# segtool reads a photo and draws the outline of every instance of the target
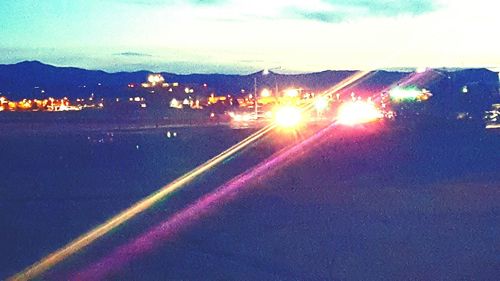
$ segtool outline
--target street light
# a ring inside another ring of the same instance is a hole
[[[257,84],[257,77],[258,76],[254,77],[254,103],[255,119],[257,119],[258,109],[258,103]],[[270,72],[270,70],[279,69],[282,67],[280,65],[279,67],[267,68],[266,68],[262,71],[262,75],[268,75]],[[276,89],[276,96],[278,93],[278,86],[276,78],[276,76],[274,76]]]
[[[276,66],[278,67],[268,68],[264,69],[263,74],[264,75],[268,75],[272,69],[273,70],[281,69],[281,66]],[[277,76],[274,72],[275,92],[275,96],[278,96],[279,93],[277,81]]]

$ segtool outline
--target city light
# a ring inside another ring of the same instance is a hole
[[[298,126],[302,120],[302,114],[300,109],[296,107],[292,106],[284,106],[279,108],[278,108],[275,113],[275,121],[280,127],[287,128],[292,128]]]
[[[262,90],[261,95],[263,97],[269,97],[271,95],[270,91],[266,88]]]
[[[160,74],[149,74],[147,80],[148,78],[148,82],[154,85],[154,84],[162,82],[161,83],[165,82],[164,81],[164,79],[162,75]]]
[[[422,91],[416,88],[406,88],[396,87],[389,92],[391,99],[397,102],[408,101],[417,101],[422,94]]]
[[[351,126],[373,122],[378,120],[383,117],[382,113],[376,107],[373,103],[366,102],[362,101],[356,101],[354,102],[348,102],[341,105],[338,111],[337,120],[339,124]]]
[[[170,102],[170,106],[171,108],[182,109],[183,107],[182,103],[180,103],[177,99],[173,98]]]
[[[177,179],[145,198],[134,204],[125,210],[114,216],[87,232],[81,235],[64,246],[49,254],[40,260],[11,277],[9,280],[30,280],[39,278],[41,274],[49,270],[69,257],[74,255],[117,228],[121,226],[140,214],[151,208],[159,202],[163,201],[169,196],[182,188],[188,183],[220,164],[225,162],[251,144],[254,143],[274,129],[279,124],[300,124],[301,113],[300,108],[288,107],[279,109],[277,113],[277,122],[268,125],[264,127],[238,143]],[[327,92],[333,92],[357,81],[365,76],[369,72],[359,72],[349,77],[333,87]],[[269,166],[265,164],[264,168],[268,169]]]
[[[299,95],[299,91],[296,89],[289,89],[285,91],[286,95],[286,96],[291,97],[297,97]]]
[[[314,104],[315,108],[317,112],[321,112],[325,111],[328,107],[328,100],[326,97],[322,96],[317,98],[316,97]]]

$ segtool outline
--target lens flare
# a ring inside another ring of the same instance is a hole
[[[382,113],[376,107],[373,103],[361,101],[357,101],[355,102],[348,102],[343,104],[339,109],[337,117],[337,121],[339,124],[351,126],[373,122],[378,120],[383,117]]]
[[[79,272],[71,273],[73,277],[69,280],[104,280],[109,279],[112,274],[118,272],[134,260],[158,247],[163,242],[177,235],[191,224],[200,219],[223,207],[228,201],[235,200],[239,193],[249,189],[249,185],[255,178],[259,178],[269,174],[273,170],[283,166],[297,158],[303,153],[311,150],[325,142],[334,125],[332,125],[319,131],[300,142],[294,144],[274,154],[262,162],[239,175],[215,190],[199,199],[191,205],[179,211],[159,224],[155,226],[133,240],[117,248],[108,255]]]
[[[180,189],[200,175],[233,156],[233,155],[262,137],[273,129],[276,125],[272,124],[256,132],[215,157],[211,159],[154,193],[133,205],[127,209],[86,233],[77,238],[58,250],[52,253],[23,271],[8,279],[9,280],[27,280],[34,279],[68,257],[78,252],[106,234],[133,218]]]
[[[280,109],[280,117],[277,117],[275,122],[265,127],[206,162],[154,193],[138,202],[100,225],[83,234],[63,247],[50,254],[22,271],[11,277],[7,280],[28,280],[37,278],[42,274],[67,258],[73,255],[120,226],[174,193],[199,176],[212,168],[228,159],[238,152],[242,150],[248,145],[253,143],[281,124],[293,124],[298,125],[302,117],[302,112],[312,109],[313,105],[310,104],[301,109],[289,106],[289,109]],[[342,81],[322,94],[324,96],[338,91],[348,86],[358,82],[369,74],[369,71],[361,71],[355,73]]]
[[[298,126],[302,120],[302,113],[300,109],[296,107],[292,106],[284,106],[279,108],[278,108],[275,114],[275,121],[280,127],[287,128],[293,128]]]

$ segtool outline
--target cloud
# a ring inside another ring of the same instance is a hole
[[[221,4],[227,1],[223,0],[190,0],[189,2],[194,4],[205,5],[214,5]]]
[[[121,52],[123,53],[118,53],[112,54],[116,56],[133,57],[154,57],[151,55],[146,53],[132,52]]]
[[[395,17],[403,15],[407,15],[416,16],[425,14],[434,11],[438,8],[434,0],[417,0],[413,1],[407,0],[352,0],[348,1],[338,0],[322,0],[321,2],[326,5],[327,9],[317,10],[307,10],[294,8],[289,10],[295,15],[303,18],[322,22],[335,23],[341,22],[352,19],[356,19],[364,17]]]
[[[154,6],[169,5],[173,4],[186,3],[194,5],[217,5],[226,2],[226,0],[190,0],[186,1],[176,0],[111,0],[113,1],[125,4],[139,5],[148,6]]]
[[[333,23],[337,23],[345,21],[348,16],[346,13],[332,12],[313,12],[299,11],[295,11],[296,14],[308,19],[314,20],[322,22]]]
[[[364,0],[350,0],[347,5],[354,7],[363,8],[367,10],[368,14],[375,15],[391,16],[406,15],[419,15],[434,11],[437,8],[435,2],[432,0]],[[344,1],[334,0],[326,0],[324,1],[332,5],[341,5]]]

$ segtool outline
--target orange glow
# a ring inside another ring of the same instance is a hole
[[[208,103],[210,104],[214,104],[218,102],[219,101],[226,101],[227,99],[227,97],[225,96],[217,96],[211,95],[208,99]]]
[[[9,110],[16,110],[17,106],[18,105],[14,102],[8,102],[8,106]]]
[[[376,107],[373,103],[366,102],[360,101],[354,102],[348,102],[343,104],[339,109],[337,117],[337,122],[340,124],[352,126],[355,125],[368,123],[376,121],[382,118],[382,113]]]

